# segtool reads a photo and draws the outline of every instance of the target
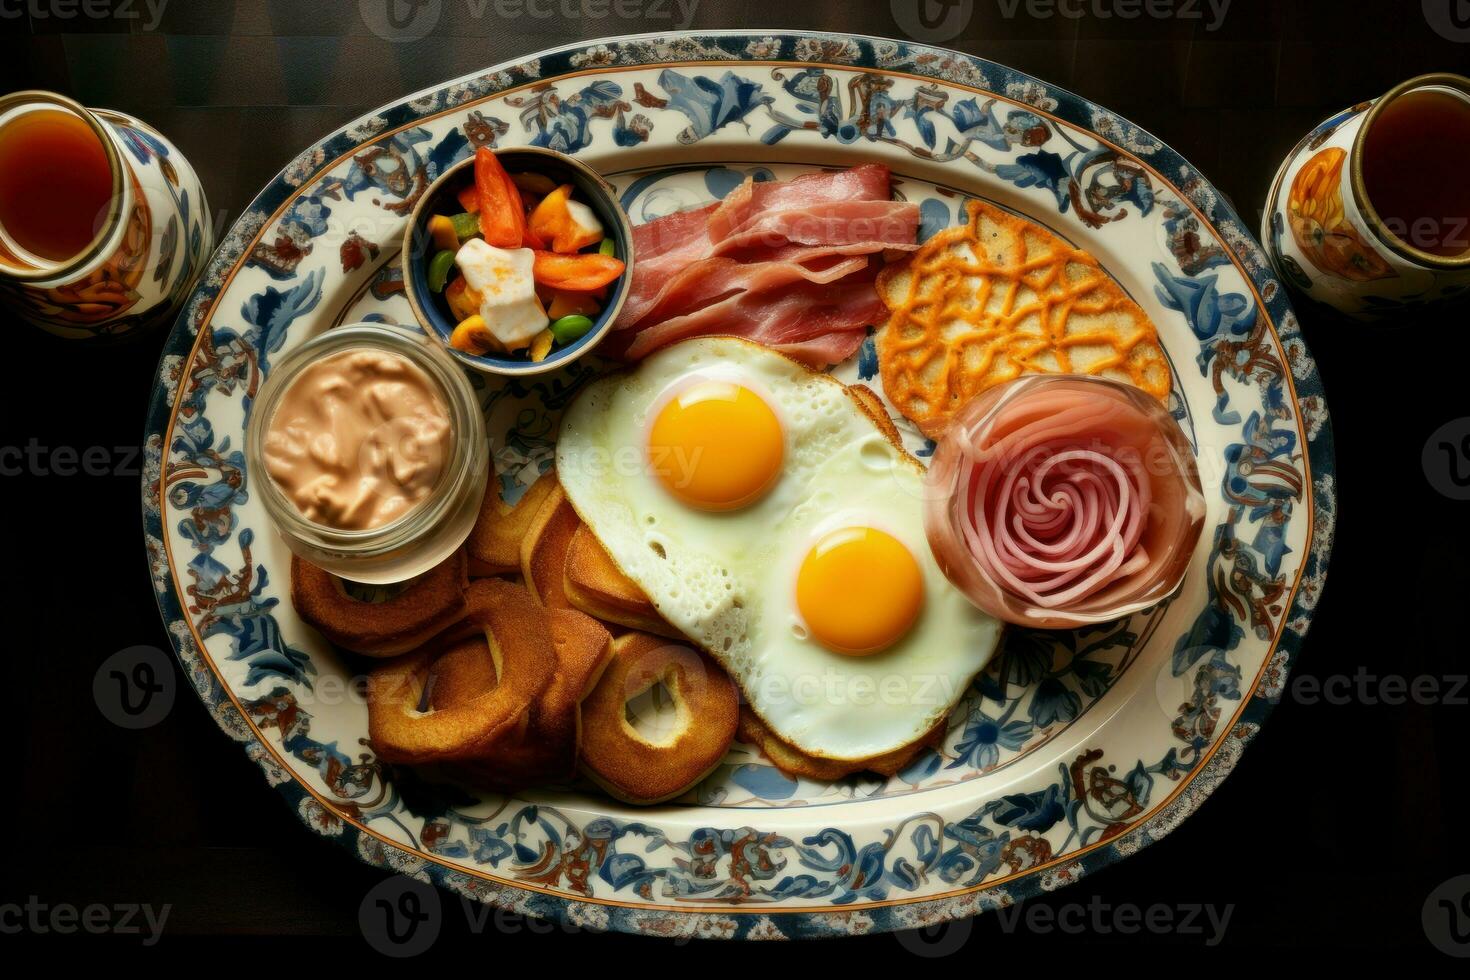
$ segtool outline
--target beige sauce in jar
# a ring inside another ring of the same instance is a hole
[[[396,521],[429,496],[452,449],[449,412],[435,382],[421,369],[399,354],[371,349],[350,349],[327,357],[303,369],[282,394],[265,433],[264,456],[269,477],[307,520],[340,530],[370,530]]]

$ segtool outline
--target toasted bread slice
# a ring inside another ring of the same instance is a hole
[[[479,577],[516,573],[521,570],[521,547],[533,520],[547,496],[558,485],[554,473],[548,472],[527,488],[513,507],[503,502],[493,473],[488,484],[478,519],[466,541],[465,548],[469,561],[469,575]]]
[[[776,736],[748,706],[741,707],[737,739],[756,747],[783,772],[791,776],[821,781],[831,781],[856,772],[871,771],[887,777],[895,775],[924,749],[938,745],[942,740],[947,726],[943,719],[917,741],[889,752],[862,760],[835,760],[809,755]]]
[[[870,388],[862,384],[854,384],[846,387],[849,393],[874,422],[893,446],[901,451],[905,451],[901,435],[879,396]]]
[[[579,524],[571,539],[564,567],[564,593],[572,606],[599,619],[637,630],[675,638],[680,638],[679,632],[662,618],[642,589],[622,572],[586,524]]]
[[[549,609],[570,608],[564,586],[564,568],[573,534],[581,524],[580,519],[551,473],[547,475],[552,478],[552,484],[526,531],[520,550],[520,569],[527,586],[540,603]]]
[[[994,206],[972,200],[968,222],[938,232],[908,258],[884,268],[877,278],[878,292],[891,314],[876,340],[883,389],[891,403],[929,438],[940,438],[961,406],[988,388],[1027,373],[1078,373],[1100,376],[1131,384],[1165,401],[1171,389],[1170,372],[1153,323],[1090,254],[1073,247],[1044,228]]]

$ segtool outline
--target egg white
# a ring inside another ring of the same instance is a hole
[[[861,760],[914,743],[947,713],[995,650],[1001,623],[975,609],[949,584],[930,554],[922,522],[923,467],[894,446],[839,382],[747,340],[715,337],[689,340],[657,351],[633,370],[592,383],[565,412],[557,447],[557,471],[568,498],[620,568],[645,591],[664,618],[726,666],[754,710],[776,734],[808,754],[839,760]],[[647,463],[647,435],[658,410],[671,395],[703,378],[735,381],[764,398],[781,421],[786,449],[781,474],[769,493],[744,509],[726,512],[695,511],[671,495]],[[891,647],[863,658],[834,653],[811,637],[795,605],[796,575],[804,556],[824,533],[847,525],[883,529],[906,546],[920,565],[926,595],[915,625]]]

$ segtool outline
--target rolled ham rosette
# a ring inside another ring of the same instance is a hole
[[[1082,375],[1031,375],[988,390],[966,406],[938,446],[929,473],[925,528],[935,557],[947,576],[982,610],[1009,623],[1042,628],[1067,628],[1111,620],[1158,603],[1179,587],[1201,532],[1206,508],[1191,447],[1176,422],[1154,397],[1124,384]]]

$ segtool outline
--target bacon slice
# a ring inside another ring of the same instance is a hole
[[[887,248],[913,250],[918,247],[914,240],[920,219],[918,206],[910,203],[883,200],[848,202],[821,203],[758,214],[720,240],[713,248],[714,255],[734,255],[745,249],[761,247],[774,248],[789,244],[813,246],[840,246],[869,245],[872,252]]]
[[[866,269],[830,283],[801,281],[777,290],[755,292],[743,291],[686,314],[638,329],[623,356],[636,361],[661,347],[694,336],[716,334],[739,336],[783,351],[814,366],[835,363],[850,357],[862,340],[866,329],[884,310],[873,286],[874,270]]]
[[[677,340],[710,333],[739,335],[778,348],[813,364],[834,363],[851,355],[863,338],[863,328],[884,314],[871,285],[878,266],[868,257],[890,249],[913,250],[920,216],[917,205],[890,200],[888,168],[871,164],[850,169],[808,174],[789,181],[745,182],[719,203],[657,219],[634,228],[635,262],[630,290],[604,348],[634,360]]]
[[[867,266],[866,248],[859,248],[853,255],[838,249],[786,246],[781,248],[764,250],[765,258],[748,262],[726,257],[716,257],[703,260],[672,276],[643,318],[644,323],[651,324],[692,312],[717,300],[742,292],[762,292],[802,280],[820,283],[832,282]]]
[[[885,165],[867,164],[845,170],[805,174],[788,181],[745,182],[720,203],[709,218],[709,236],[713,242],[721,241],[756,215],[822,203],[888,200],[890,193],[890,173]]]

